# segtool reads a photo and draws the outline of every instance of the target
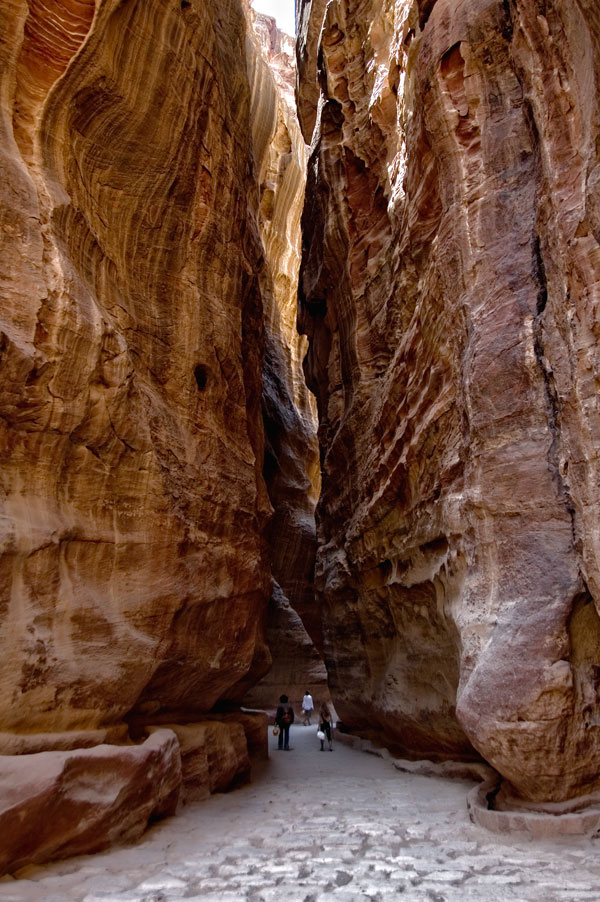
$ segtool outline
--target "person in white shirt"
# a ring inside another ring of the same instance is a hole
[[[314,705],[312,697],[307,689],[302,701],[302,709],[304,717],[303,721],[304,725],[311,725],[311,716],[314,709]]]

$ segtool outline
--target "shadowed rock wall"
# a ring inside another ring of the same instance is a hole
[[[300,219],[303,207],[306,178],[306,149],[297,120],[293,92],[295,72],[291,39],[277,30],[274,18],[258,15],[248,56],[252,103],[252,120],[260,200],[258,221],[267,265],[261,269],[260,279],[265,321],[265,348],[263,374],[263,417],[265,429],[265,452],[264,475],[274,512],[268,528],[272,571],[276,582],[268,613],[267,638],[274,665],[264,680],[245,698],[245,705],[272,707],[284,691],[294,698],[300,685],[301,698],[306,685],[326,687],[326,671],[310,641],[302,622],[318,644],[320,637],[320,624],[314,606],[314,568],[316,541],[314,512],[320,488],[320,474],[316,404],[303,376],[302,362],[308,348],[308,340],[297,331],[297,288],[301,249]],[[252,49],[258,40],[260,50]]]
[[[300,120],[311,143],[303,234],[300,325],[311,341],[304,369],[319,403],[324,488],[318,510],[317,582],[331,690],[341,719],[366,734],[376,734],[414,754],[468,756],[479,751],[528,800],[557,800],[598,789],[600,711],[596,692],[600,661],[597,512],[599,499],[597,378],[600,229],[598,216],[600,15],[592,0],[442,0],[414,3],[403,0],[334,0],[301,4],[299,60],[305,72],[298,91]],[[318,72],[319,93],[309,79]]]

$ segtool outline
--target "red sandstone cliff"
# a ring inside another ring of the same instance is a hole
[[[264,636],[271,581],[273,507],[287,544],[281,553],[300,595],[312,578],[316,447],[309,397],[300,372],[303,338],[295,334],[295,296],[305,157],[298,127],[284,122],[274,78],[248,30],[249,9],[238,0],[127,3],[11,0],[0,9],[0,276],[2,288],[0,376],[0,464],[2,472],[0,574],[0,757],[26,752],[64,756],[30,760],[33,783],[12,759],[0,761],[0,834],[11,837],[11,848],[0,848],[0,868],[86,848],[140,832],[149,816],[174,810],[183,765],[183,778],[221,788],[247,770],[249,722],[190,727],[216,705],[239,701],[271,664]],[[102,813],[82,838],[77,819],[77,775],[94,785],[98,755],[68,750],[113,742],[103,759],[106,772],[124,777],[123,808]],[[270,500],[265,479],[265,392],[281,459],[295,450],[294,469]],[[30,845],[13,831],[44,816],[43,800],[65,798],[61,818],[72,833]],[[170,724],[131,756],[128,751],[151,721]],[[140,785],[139,775],[152,759],[152,780]],[[254,77],[259,70],[263,100],[257,101]],[[136,785],[139,805],[126,802]]]
[[[319,401],[324,486],[318,512],[317,586],[332,693],[341,718],[365,733],[375,733],[415,754],[465,755],[477,749],[528,800],[556,800],[598,789],[600,712],[597,695],[600,649],[597,516],[599,497],[597,381],[600,256],[599,181],[600,14],[593,0],[425,0],[305,2],[299,10],[299,116],[311,145],[304,219],[300,325],[311,341],[305,371]]]

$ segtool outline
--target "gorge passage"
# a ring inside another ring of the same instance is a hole
[[[140,835],[149,820],[248,777],[249,755],[265,754],[265,716],[239,710],[275,702],[282,689],[297,703],[308,684],[332,700],[345,729],[411,758],[484,760],[499,773],[506,807],[584,801],[599,790],[600,724],[598,317],[600,266],[600,13],[594,0],[297,0],[297,44],[241,0],[9,0],[0,8],[0,432],[0,868],[2,872]],[[52,836],[39,828],[49,814],[64,826]]]

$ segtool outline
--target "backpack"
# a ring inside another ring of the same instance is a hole
[[[286,710],[285,710],[281,718],[281,721],[283,725],[290,725],[292,721],[291,714],[289,710],[290,709]]]

